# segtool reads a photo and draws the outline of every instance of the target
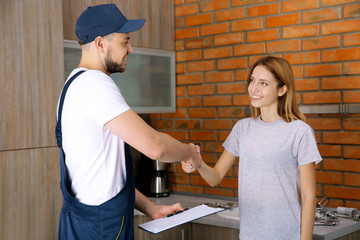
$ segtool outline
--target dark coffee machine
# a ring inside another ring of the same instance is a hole
[[[157,161],[153,161],[153,174],[151,180],[151,184],[150,195],[154,197],[165,197],[169,196],[168,183],[168,177],[166,171],[166,163],[162,162],[155,160]]]

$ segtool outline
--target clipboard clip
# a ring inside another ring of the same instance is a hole
[[[209,203],[205,203],[203,204],[209,206],[207,207],[218,208],[222,208],[226,210],[232,209],[232,205],[234,204],[230,203],[226,204],[228,205],[222,205],[218,202],[213,203],[215,204]]]

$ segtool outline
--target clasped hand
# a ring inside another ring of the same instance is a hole
[[[198,145],[194,145],[193,143],[188,144],[192,147],[195,152],[195,156],[190,160],[180,162],[182,163],[182,167],[183,169],[186,173],[190,173],[195,171],[199,168],[200,168],[202,164],[202,160],[200,152],[200,148]]]

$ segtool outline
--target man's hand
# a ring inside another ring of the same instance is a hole
[[[180,203],[175,203],[177,204],[169,205],[156,205],[151,209],[151,213],[150,216],[153,220],[156,219],[166,216],[173,213],[177,211],[181,211],[185,210],[181,207]]]
[[[192,144],[194,143],[190,143],[189,145],[193,150],[193,152],[192,157],[185,161],[182,161],[182,166],[185,172],[189,173],[192,172],[201,167],[202,163],[202,160],[200,152],[200,147],[197,145]]]

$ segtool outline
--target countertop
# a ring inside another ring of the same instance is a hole
[[[158,204],[166,205],[170,205],[179,202],[183,208],[192,207],[196,206],[203,203],[218,203],[222,205],[232,204],[233,206],[237,207],[237,198],[214,197],[195,195],[197,196],[179,194],[177,193],[171,193],[169,197],[159,198],[149,198],[154,202]],[[316,240],[328,240],[335,239],[360,230],[360,222],[349,219],[343,218],[340,222],[338,226],[314,226],[313,239]],[[229,217],[222,217],[223,213],[218,213],[202,218],[192,221],[195,223],[230,228],[239,229],[239,220],[235,218]],[[142,213],[136,210],[135,211],[135,215],[141,215]]]

